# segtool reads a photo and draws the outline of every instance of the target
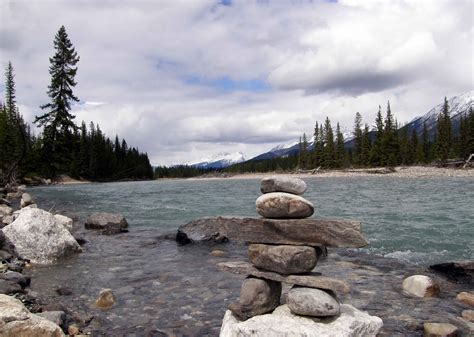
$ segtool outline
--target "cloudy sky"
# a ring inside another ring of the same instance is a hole
[[[388,99],[399,122],[406,122],[442,102],[443,97],[456,95],[473,89],[473,2],[469,0],[414,0],[250,1],[205,1],[195,0],[119,1],[1,0],[0,5],[0,63],[4,70],[9,59],[15,67],[18,103],[25,119],[31,122],[40,111],[38,106],[47,102],[46,90],[50,80],[48,72],[49,58],[53,53],[52,40],[60,26],[64,25],[80,57],[75,93],[82,102],[73,108],[78,120],[96,121],[110,138],[117,134],[149,154],[152,164],[171,164],[197,161],[217,153],[242,151],[249,157],[265,151],[278,144],[296,141],[303,132],[311,134],[315,122],[328,118],[350,129],[356,111],[361,112],[365,122],[372,123],[379,105],[385,106]]]

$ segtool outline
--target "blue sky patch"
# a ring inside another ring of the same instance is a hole
[[[225,76],[211,79],[197,76],[189,76],[184,79],[185,83],[190,85],[205,86],[212,87],[220,91],[248,91],[255,92],[266,91],[270,89],[267,83],[260,79],[238,80],[231,79],[229,76]]]

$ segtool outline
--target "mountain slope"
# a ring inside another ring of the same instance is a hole
[[[243,162],[246,160],[245,156],[242,152],[230,153],[219,153],[215,155],[210,158],[201,160],[200,162],[189,164],[189,166],[206,169],[221,169],[231,165]]]

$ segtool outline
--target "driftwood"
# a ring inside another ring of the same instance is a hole
[[[243,261],[236,261],[234,262],[223,262],[217,264],[218,269],[236,274],[249,275],[285,283],[298,285],[307,287],[324,289],[342,293],[347,293],[351,290],[349,284],[345,281],[333,278],[321,276],[316,274],[294,275],[284,275],[273,272],[261,270],[256,268],[250,263]]]
[[[183,243],[206,241],[221,241],[227,239],[243,242],[277,244],[319,246],[354,248],[358,248],[366,246],[368,242],[361,233],[361,222],[350,220],[305,218],[307,219],[275,219],[253,218],[217,217],[215,218],[206,218],[195,220],[179,228],[177,238],[178,242]]]

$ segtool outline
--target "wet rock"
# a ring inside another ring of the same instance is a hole
[[[87,243],[87,241],[84,237],[80,235],[75,234],[73,235],[76,240],[78,243],[78,244],[82,246],[83,245]]]
[[[277,176],[267,177],[262,179],[260,183],[261,187],[261,192],[263,193],[280,192],[284,192],[292,194],[301,195],[306,191],[307,187],[306,183],[302,180],[298,178],[291,177]]]
[[[440,291],[439,285],[431,278],[427,276],[423,275],[415,275],[405,278],[402,285],[404,291],[409,294],[418,297],[433,297],[438,295]]]
[[[8,271],[0,274],[0,279],[13,282],[19,285],[23,288],[24,288],[30,285],[30,281],[31,281],[30,277],[24,275],[18,272],[14,271]]]
[[[59,214],[55,214],[54,216],[56,220],[59,224],[63,226],[70,232],[73,230],[73,220],[70,218],[66,216]]]
[[[11,204],[8,200],[4,198],[0,198],[0,204],[2,205],[11,206]]]
[[[283,305],[279,307],[272,313],[254,317],[248,320],[243,322],[233,315],[231,311],[226,311],[220,331],[220,337],[240,336],[241,337],[265,337],[269,336],[276,337],[286,337],[290,335],[293,337],[315,337],[326,336],[349,337],[375,337],[383,325],[382,321],[379,317],[371,316],[364,312],[358,310],[352,306],[343,304],[341,307],[341,315],[335,320],[319,322],[313,319],[292,314],[287,305]]]
[[[0,250],[0,259],[5,260],[9,260],[13,258],[13,255],[8,252],[4,251],[5,250]]]
[[[0,294],[11,294],[19,292],[23,291],[20,285],[13,281],[9,280],[0,279]]]
[[[13,213],[13,209],[10,207],[6,205],[2,204],[0,204],[0,215],[7,216],[12,214]]]
[[[463,318],[471,322],[474,322],[474,310],[463,310],[461,316]]]
[[[456,297],[457,300],[463,303],[472,307],[474,307],[474,295],[473,293],[465,292],[460,292]]]
[[[236,274],[252,275],[253,276],[290,284],[313,288],[317,288],[329,290],[342,293],[349,293],[350,287],[346,282],[339,279],[310,274],[306,275],[282,275],[274,272],[259,270],[249,263],[245,261],[236,261],[234,262],[222,262],[217,264],[218,269]]]
[[[4,234],[3,230],[4,229],[0,230],[0,249],[14,256],[17,256],[17,253],[14,245],[6,235]]]
[[[22,191],[14,191],[16,192],[11,192],[7,193],[7,199],[16,199],[21,198],[21,197],[23,193]]]
[[[127,228],[128,224],[124,216],[120,214],[108,213],[100,212],[102,213],[94,213],[90,215],[87,219],[85,223],[85,228],[88,229],[108,231],[108,234],[114,234],[122,232],[121,230]]]
[[[447,323],[424,323],[424,337],[453,337],[457,336],[458,332],[458,331],[457,327],[451,324]]]
[[[98,298],[96,299],[95,304],[96,307],[103,310],[106,310],[111,309],[115,302],[115,299],[113,293],[111,289],[104,289],[102,290],[101,290]]]
[[[33,200],[33,199],[29,193],[23,193],[21,199],[20,203],[20,207],[23,208],[30,205],[34,203]]]
[[[247,319],[254,316],[264,314],[272,311],[280,304],[281,288],[281,283],[274,281],[250,277],[244,280],[241,289],[239,301],[229,305],[229,309],[238,317],[243,320]]]
[[[69,336],[77,336],[80,332],[79,327],[77,325],[73,324],[71,325],[69,325],[67,331]]]
[[[262,244],[251,244],[248,249],[248,254],[250,262],[256,267],[272,271],[283,274],[297,274],[310,272],[316,265],[317,261],[317,257],[315,248],[307,246],[280,245],[278,246]]]
[[[472,284],[474,281],[474,261],[470,260],[465,260],[461,261],[457,261],[432,265],[429,268],[437,272],[445,275],[451,280],[462,283]]]
[[[50,213],[40,209],[25,208],[21,212],[19,216],[14,222],[3,229],[5,236],[14,244],[19,255],[38,264],[50,264],[62,257],[83,251],[69,231],[56,221],[56,218]]]
[[[64,334],[58,325],[40,316],[30,313],[28,309],[24,306],[22,302],[12,297],[4,295],[0,295],[0,335],[4,337],[30,336],[47,337],[59,337],[64,336]]]
[[[273,193],[268,193],[261,196],[256,200],[256,209],[259,214],[264,217],[267,218],[279,219],[284,218],[297,219],[310,217],[314,212],[314,207],[311,202],[299,196],[282,192],[271,192]]]
[[[325,317],[338,315],[340,312],[340,306],[337,300],[332,295],[325,291],[319,289],[302,287],[293,287],[289,292],[287,298],[287,303],[292,313],[305,316]]]
[[[211,255],[215,257],[224,257],[228,255],[228,253],[222,250],[217,249],[210,251],[210,255]]]
[[[320,246],[351,248],[358,248],[366,246],[368,242],[361,233],[361,222],[351,220],[331,219],[272,219],[224,217],[198,219],[179,227],[177,241],[183,244],[194,242],[213,242],[228,239],[242,242],[295,245]]]
[[[61,327],[62,326],[63,326],[66,315],[64,311],[46,311],[36,314],[37,315],[50,321],[56,324]]]
[[[68,296],[72,295],[73,292],[71,288],[66,286],[60,286],[55,289],[56,293],[62,296]]]

